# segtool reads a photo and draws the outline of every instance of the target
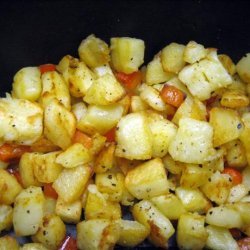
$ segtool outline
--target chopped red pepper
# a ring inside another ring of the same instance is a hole
[[[242,184],[242,174],[237,170],[233,168],[228,167],[224,168],[224,169],[222,173],[225,174],[227,174],[231,176],[233,184],[236,185],[240,184],[241,182]]]
[[[93,143],[92,138],[84,133],[78,130],[76,130],[75,134],[72,141],[74,142],[72,143],[80,143],[84,145],[87,149],[90,149],[92,147]]]
[[[56,70],[56,66],[53,64],[43,64],[45,65],[40,65],[39,67],[41,74],[46,73],[44,72],[55,71]]]
[[[116,129],[118,128],[114,127],[112,129],[107,132],[104,136],[107,138],[107,142],[115,142],[115,137]]]
[[[77,243],[75,238],[74,240],[74,238],[70,236],[66,236],[65,238],[58,249],[59,250],[77,250]]]
[[[43,188],[44,192],[44,195],[51,198],[56,199],[58,198],[58,194],[57,193],[53,187],[51,183],[47,183],[45,184],[44,185],[44,190]]]
[[[175,87],[170,85],[164,85],[164,86],[161,91],[160,94],[161,97],[164,102],[177,108],[181,105],[185,98],[185,94],[182,91]]]
[[[0,148],[0,160],[4,162],[9,162],[14,160],[18,160],[25,152],[30,152],[31,150],[29,146],[20,145],[10,144],[4,143],[6,144],[1,145]]]

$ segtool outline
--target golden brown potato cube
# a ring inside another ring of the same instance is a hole
[[[22,187],[21,186],[15,177],[5,170],[4,169],[0,169],[0,202],[1,204],[10,205],[14,202],[17,195],[22,191]]]
[[[244,129],[243,124],[238,114],[235,110],[215,107],[210,110],[209,122],[212,127],[213,127],[214,133],[213,141],[214,147],[216,147],[233,140],[237,139],[240,135],[243,130]]]
[[[181,201],[185,209],[190,212],[194,212],[203,213],[205,212],[212,206],[210,202],[203,194],[199,189],[195,188],[196,189],[192,188],[177,187],[175,191],[176,195]]]
[[[186,212],[186,210],[183,205],[180,199],[175,195],[171,193],[169,194],[163,195],[154,197],[149,200],[160,210],[161,214],[162,212],[168,219],[172,220],[176,220],[179,219],[180,216]]]
[[[8,235],[4,235],[6,236],[0,237],[0,249],[3,250],[19,250],[19,245],[16,239]]]
[[[16,197],[14,206],[13,215],[13,224],[16,235],[21,236],[27,236],[35,234],[39,228],[41,226],[44,214],[44,207],[45,199],[41,187],[31,186],[25,189]]]
[[[247,112],[242,115],[242,119],[244,126],[244,128],[239,138],[243,145],[245,149],[247,160],[249,165],[250,163],[250,112]]]
[[[184,187],[195,188],[197,188],[201,186],[206,183],[207,180],[211,174],[207,169],[199,167],[198,165],[192,164],[187,164],[186,168],[183,170],[180,181],[180,185]]]
[[[176,161],[168,154],[162,158],[163,163],[165,168],[166,168],[166,170],[173,174],[177,175],[181,174],[184,169],[185,169],[186,166],[187,165],[181,162]]]
[[[147,122],[147,118],[145,114],[141,113],[131,113],[122,117],[118,123],[116,133],[116,138],[117,144],[115,154],[116,156],[121,157],[132,160],[135,159],[139,160],[143,160],[151,158],[152,154],[152,135],[149,127]]]
[[[149,232],[149,228],[140,223],[136,221],[124,220],[120,220],[118,221],[121,227],[121,230],[119,239],[117,243],[119,245],[127,247],[135,247],[139,244],[144,241],[147,236],[148,238]]]
[[[185,66],[185,62],[183,58],[185,47],[184,45],[175,43],[171,43],[162,49],[161,56],[161,60],[163,68],[166,72],[171,72],[176,74]]]
[[[155,158],[144,163],[136,167],[128,172],[125,178],[125,186],[132,195],[139,199],[145,199],[164,194],[168,193],[169,189],[167,177],[165,169],[161,159],[159,158]]]
[[[105,195],[98,191],[96,185],[90,184],[88,187],[88,195],[85,207],[85,218],[86,220],[95,219],[100,219],[98,218],[105,219],[115,220],[121,218],[121,208],[119,203],[117,202],[109,201]]]
[[[82,41],[78,49],[79,56],[82,61],[85,62],[88,66],[92,68],[100,66],[106,64],[110,61],[109,50],[109,48],[107,44],[102,40],[98,38],[93,34],[91,34],[86,38]]]
[[[102,149],[105,145],[106,139],[107,139],[106,137],[101,135],[97,133],[92,136],[92,145],[90,149],[89,150],[90,154],[93,155],[97,155]]]
[[[109,74],[106,74],[94,80],[93,84],[88,89],[84,98],[84,101],[89,104],[100,105],[108,105],[116,102],[122,98],[125,94],[125,91],[121,84],[119,83],[113,75]]]
[[[221,174],[221,173],[217,171],[209,177],[207,182],[201,187],[202,192],[212,201],[218,204],[222,204],[225,203],[228,197],[230,190],[230,189],[232,186],[232,181],[229,175],[225,174]]]
[[[42,85],[40,77],[41,77],[41,73],[39,68],[37,67],[25,67],[18,71],[15,75],[13,81],[14,79],[13,86],[12,84],[13,91],[12,93],[15,98],[25,99],[31,101],[36,101],[40,96],[42,89]]]
[[[38,180],[35,175],[34,171],[35,165],[35,158],[37,154],[38,153],[24,153],[21,157],[21,158],[19,162],[19,171],[22,181],[23,186],[26,188],[30,186],[40,186],[42,185]]]
[[[149,109],[149,105],[144,101],[142,99],[140,96],[133,95],[132,97],[131,95],[131,104],[130,109],[131,113],[133,113],[143,111]]]
[[[5,230],[9,230],[12,226],[13,210],[13,208],[11,206],[2,204],[1,206],[0,204],[0,234],[1,232],[1,231]]]
[[[96,133],[104,134],[106,133],[111,129],[116,126],[116,125],[121,118],[123,114],[124,109],[122,105],[117,103],[109,105],[89,105],[86,114],[83,116],[81,118],[77,123],[77,128],[82,131],[88,134],[92,135]]]
[[[63,106],[60,102],[55,99],[51,100],[50,104],[46,106],[44,113],[44,135],[53,143],[63,149],[65,149],[71,145],[71,140],[75,132],[76,126],[76,120],[74,115]]]
[[[35,242],[41,243],[46,247],[52,250],[57,249],[59,249],[58,248],[65,237],[66,235],[66,227],[60,217],[56,215],[51,215],[43,218],[43,222],[38,231],[35,235],[32,236],[32,240]]]
[[[92,169],[88,166],[83,165],[85,166],[80,166],[73,168],[67,169],[63,169],[63,170],[53,184],[53,187],[56,191],[61,199],[66,202],[72,202],[78,199],[79,199],[83,192],[91,175],[92,171]]]
[[[113,249],[119,238],[120,234],[120,225],[116,221],[112,221],[105,219],[95,219],[93,220],[83,221],[77,224],[77,245],[78,249],[83,250],[100,250]]]
[[[184,50],[183,56],[183,60],[188,63],[192,64],[196,62],[201,60],[202,59],[206,56],[207,52],[203,45],[199,44],[194,41],[190,41],[186,46]]]
[[[250,72],[249,68],[250,62],[250,53],[247,53],[244,57],[243,56],[237,64],[236,67],[237,72],[242,80],[247,83],[250,83]]]
[[[154,245],[159,247],[166,248],[167,248],[168,244],[168,239],[174,234],[175,230],[169,219],[162,214],[152,203],[152,202],[145,200],[140,201],[140,202],[133,206],[132,211],[133,217],[139,222],[145,226],[150,230],[149,239]]]
[[[189,213],[181,215],[181,216],[178,221],[177,232],[177,243],[179,248],[182,249],[203,249],[206,243],[206,242],[208,235],[205,228],[205,220],[204,216]]]
[[[152,85],[165,82],[169,80],[175,76],[175,74],[173,73],[164,71],[161,61],[161,55],[159,52],[148,65],[147,64],[146,71],[145,80],[148,85]]]
[[[110,42],[111,44],[111,63],[114,69],[119,72],[123,72],[127,74],[137,71],[144,61],[144,54],[145,46],[144,41],[139,39],[126,37],[114,37],[116,38],[111,38]]]
[[[228,55],[224,54],[220,54],[219,56],[218,54],[218,57],[220,61],[223,65],[226,70],[227,70],[229,74],[233,76],[236,72],[236,67],[232,60]]]
[[[225,145],[227,149],[226,156],[226,160],[228,165],[232,167],[236,167],[238,168],[245,167],[247,164],[246,152],[244,147],[241,141],[237,139],[229,142]]]
[[[82,211],[82,205],[80,200],[77,200],[73,202],[69,203],[64,202],[62,199],[58,198],[56,202],[55,212],[63,221],[67,223],[71,223],[75,224],[79,222],[80,220],[81,215]]]
[[[238,108],[245,107],[249,105],[249,99],[242,91],[238,90],[229,90],[224,92],[221,98],[221,100],[220,102],[222,106],[230,108]]]
[[[250,203],[248,202],[237,202],[233,204],[232,208],[236,209],[240,214],[243,221],[244,226],[242,227],[247,226],[247,228],[250,224]]]
[[[114,163],[114,159],[115,145],[116,144],[112,143],[107,146],[106,146],[101,150],[97,156],[95,161],[94,168],[95,173],[100,174],[100,173],[104,173],[106,172],[113,167]]]
[[[219,250],[238,249],[238,245],[236,241],[233,237],[229,230],[230,229],[215,226],[209,225],[206,228],[207,233],[208,231],[208,237],[206,243],[206,248],[210,249]]]
[[[44,211],[44,216],[48,215],[55,214],[56,201],[58,201],[53,198],[51,198],[47,196],[45,196]]]
[[[43,136],[37,141],[35,142],[31,145],[31,152],[46,153],[48,153],[54,151],[58,151],[60,148],[57,146],[53,144],[53,143]]]
[[[34,153],[33,162],[34,166],[33,169],[35,177],[39,182],[46,183],[51,183],[55,181],[58,177],[62,170],[62,166],[61,165],[56,163],[56,158],[60,152],[61,151],[55,151],[57,152],[52,152],[44,154],[38,154]]]
[[[206,223],[210,224],[211,225],[227,228],[241,228],[243,224],[243,221],[241,216],[239,212],[233,208],[228,207],[221,205],[222,206],[214,207],[210,208],[207,213],[206,216]]]
[[[102,173],[96,174],[95,179],[95,183],[97,187],[99,192],[103,193],[108,195],[108,200],[120,202],[122,198],[123,189],[124,183],[124,178],[122,174],[121,173],[117,173],[107,172],[106,173]]]
[[[229,203],[234,203],[239,201],[248,194],[248,188],[243,184],[238,184],[236,185],[232,187],[231,187],[229,195],[227,201]]]
[[[70,94],[67,86],[66,83],[63,78],[58,72],[54,71],[49,71],[51,72],[47,72],[42,75],[42,91],[41,95],[40,102],[44,108],[48,105],[50,104],[51,100],[56,99],[67,109],[69,110],[71,105],[70,102]]]
[[[91,161],[92,157],[89,152],[88,150],[83,144],[79,143],[74,143],[63,152],[57,155],[56,160],[55,158],[55,163],[58,164],[62,165],[65,168],[73,168],[77,166],[85,164]]]

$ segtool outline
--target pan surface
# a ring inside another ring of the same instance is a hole
[[[249,12],[250,5],[248,1],[167,1],[160,0],[128,1],[108,1],[87,0],[83,1],[1,1],[0,6],[0,95],[4,97],[5,91],[10,91],[12,82],[13,76],[21,67],[32,66],[48,63],[57,64],[62,57],[67,54],[77,56],[77,49],[82,39],[92,33],[109,43],[109,38],[117,36],[126,36],[139,38],[144,40],[146,45],[145,62],[149,61],[158,51],[170,42],[186,43],[191,40],[201,43],[206,47],[214,47],[219,49],[219,53],[228,53],[236,63],[245,53],[250,52],[250,34],[249,29],[250,25]],[[138,249],[152,248],[146,241]],[[170,243],[170,249],[175,249],[176,244],[174,238]],[[73,227],[68,226],[69,233],[74,234]]]

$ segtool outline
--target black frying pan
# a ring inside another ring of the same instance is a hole
[[[140,38],[144,40],[146,45],[145,63],[149,61],[158,51],[170,42],[176,42],[186,44],[189,40],[194,40],[206,46],[219,48],[219,53],[228,53],[236,63],[245,53],[250,52],[250,20],[249,15],[250,5],[248,1],[159,1],[154,0],[136,1],[99,1],[95,0],[79,1],[9,1],[0,1],[0,95],[3,96],[6,91],[10,91],[13,77],[17,70],[25,66],[32,66],[47,63],[57,63],[66,53],[77,57],[77,48],[82,39],[92,33],[109,43],[110,37],[119,36],[127,36]],[[146,241],[139,249],[152,248]],[[176,244],[173,238],[170,243],[173,249]]]

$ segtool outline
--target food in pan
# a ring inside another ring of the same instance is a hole
[[[236,65],[227,54],[217,54],[217,49],[207,48],[193,41],[186,45],[175,43],[167,44],[147,65],[143,66],[145,47],[144,41],[135,38],[121,37],[111,38],[110,45],[91,34],[78,47],[79,59],[66,54],[56,65],[50,64],[22,68],[15,74],[11,92],[0,100],[0,229],[3,235],[0,239],[0,249],[20,249],[15,237],[5,233],[12,229],[15,236],[30,237],[33,242],[20,246],[22,250],[37,249],[111,249],[115,246],[135,247],[147,239],[156,247],[167,248],[169,239],[175,235],[179,249],[244,249],[250,246],[250,108],[249,104],[250,82],[250,54],[245,55]],[[66,225],[76,226],[76,236],[68,235]],[[132,219],[124,218],[124,211],[130,211]]]

